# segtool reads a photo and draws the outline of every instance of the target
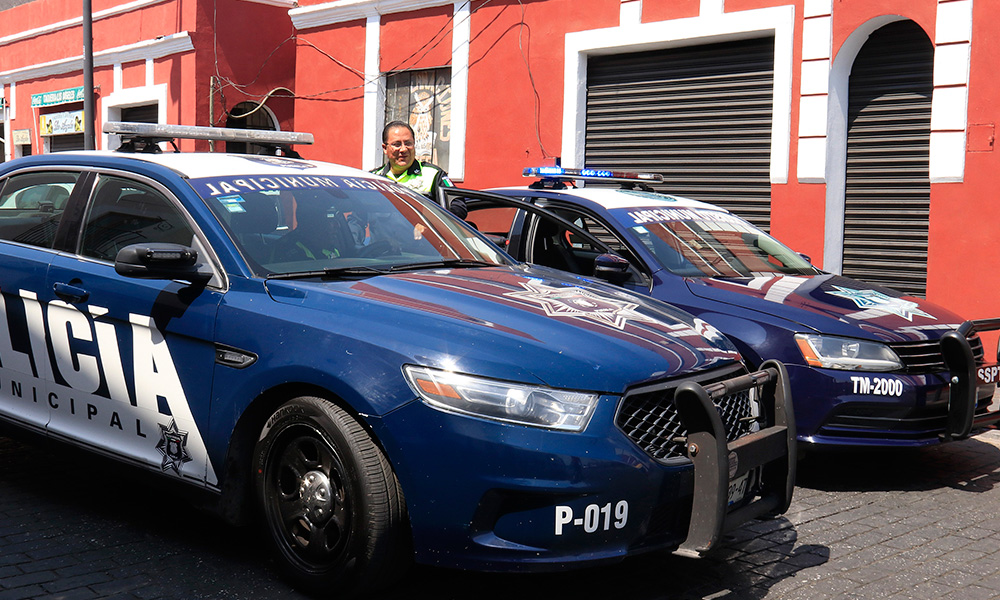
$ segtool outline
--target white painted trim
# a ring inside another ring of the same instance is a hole
[[[298,6],[298,2],[295,0],[242,0],[242,1],[255,3],[273,6],[288,9],[292,9]]]
[[[0,119],[3,123],[4,155],[4,161],[12,160],[13,144],[7,142],[12,139],[11,122],[13,118],[10,114],[11,107],[5,101],[4,107],[0,113]],[[0,98],[6,99],[6,87],[0,83]],[[13,97],[13,90],[10,96]]]
[[[933,84],[936,87],[954,85],[967,85],[969,80],[971,57],[971,43],[960,43],[941,46],[935,48],[934,57]]]
[[[121,109],[133,106],[140,106],[154,103],[158,104],[158,124],[167,124],[168,89],[166,84],[160,84],[135,88],[118,89],[104,98],[101,104],[101,122],[105,123],[109,121],[119,121],[121,116]],[[104,149],[116,149],[120,143],[119,136],[110,134],[102,134],[100,138]]]
[[[641,23],[642,7],[642,0],[621,0],[619,18],[620,25],[636,25]]]
[[[155,73],[154,68],[155,64],[153,58],[147,58],[145,61],[145,85],[150,86],[154,85],[155,81]]]
[[[296,8],[289,11],[293,26],[298,30],[313,28],[356,20],[366,20],[372,16],[411,11],[453,4],[455,0],[336,0],[332,2]]]
[[[824,60],[805,61],[801,63],[801,73],[800,94],[805,95],[827,94],[829,90],[830,59],[822,59]]]
[[[932,131],[930,135],[930,179],[932,183],[951,183],[964,181],[964,172],[966,148],[966,135],[964,131]]]
[[[699,11],[699,15],[703,17],[711,16],[715,16],[723,13],[725,0],[700,0]]]
[[[466,161],[467,113],[469,85],[469,73],[471,30],[471,14],[470,3],[464,0],[459,0],[454,2],[454,12],[452,40],[451,81],[451,138],[449,142],[449,163],[447,168],[450,179],[460,182],[464,180]]]
[[[363,118],[364,130],[362,134],[362,169],[370,170],[383,163],[384,155],[381,146],[381,132],[384,126],[385,102],[385,85],[380,69],[380,16],[371,14],[366,20],[365,35]]]
[[[806,18],[832,15],[833,5],[833,0],[805,0],[803,12],[803,17]]]
[[[832,50],[832,16],[804,19],[803,26],[802,59],[804,61],[819,59],[830,59]]]
[[[964,86],[956,86],[954,87],[940,87],[933,90],[931,109],[931,131],[959,131],[964,132],[967,124],[968,104],[968,88]]]
[[[160,58],[175,54],[193,51],[194,47],[187,31],[155,39],[101,51],[94,54],[94,66],[99,67],[152,58]],[[83,59],[81,55],[73,57],[36,65],[0,72],[0,84],[46,78],[82,70]]]
[[[950,43],[971,41],[973,17],[973,0],[958,0],[960,1],[942,2],[938,3],[936,18],[934,43],[937,45]]]
[[[824,94],[822,95],[806,96],[800,96],[799,119],[799,125],[798,136],[802,138],[813,137],[824,137],[827,132],[827,114],[828,96]]]
[[[112,86],[112,92],[117,91],[123,89],[123,71],[121,63],[116,63],[113,65]]]
[[[793,58],[793,36],[795,21],[795,7],[790,5],[731,13],[570,33],[566,35],[564,78],[563,134],[561,154],[563,167],[582,167],[586,116],[587,62],[590,56],[663,49],[773,36],[775,41],[773,108],[771,140],[770,183],[786,183],[788,179],[791,112]]]
[[[82,25],[82,16],[81,16],[6,36],[0,38],[0,46],[65,29]],[[135,1],[92,13],[92,23],[106,18],[143,9],[167,0],[133,0]]]
[[[797,163],[797,180],[801,183],[824,183],[827,145],[825,136],[816,138],[800,138],[798,142]]]

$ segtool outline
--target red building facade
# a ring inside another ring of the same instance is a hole
[[[753,220],[827,270],[893,286],[926,297],[971,318],[1000,316],[1000,286],[991,275],[1000,265],[990,250],[997,207],[990,197],[1000,166],[994,144],[998,89],[991,67],[1000,43],[988,30],[1000,17],[1000,4],[983,0],[336,0],[215,0],[95,0],[94,29],[98,121],[154,119],[166,123],[242,126],[311,131],[317,139],[308,156],[365,168],[380,164],[380,130],[387,119],[406,119],[416,128],[420,154],[448,170],[453,179],[470,188],[520,184],[523,167],[556,164],[660,172],[666,180],[660,190],[722,204]],[[71,134],[48,134],[47,126],[69,130],[82,106],[79,7],[56,0],[36,0],[0,12],[0,90],[5,158],[63,148]]]
[[[116,141],[99,133],[103,122],[121,120],[226,126],[229,121],[264,123],[271,129],[290,129],[294,105],[286,90],[291,86],[295,52],[290,39],[293,32],[287,12],[294,4],[291,0],[221,0],[214,2],[203,0],[94,0],[92,21],[97,149],[116,147]],[[83,148],[83,41],[81,3],[56,0],[35,0],[0,12],[0,89],[3,148],[2,157],[7,160],[21,155]],[[243,116],[258,107],[264,97],[268,101],[249,116]]]

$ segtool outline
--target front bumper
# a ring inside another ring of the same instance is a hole
[[[790,503],[795,474],[795,435],[786,375],[783,365],[770,360],[759,372],[705,385],[677,382],[672,406],[685,427],[687,458],[659,460],[631,440],[614,424],[621,397],[605,396],[584,433],[566,433],[464,417],[440,412],[416,401],[372,424],[396,471],[406,498],[417,561],[427,564],[488,571],[543,570],[615,560],[634,553],[666,548],[695,557],[712,548],[724,532],[760,515],[784,513]],[[762,407],[759,430],[730,442],[714,402],[722,396],[752,387],[759,389]],[[746,497],[730,505],[729,484],[747,475]]]
[[[892,447],[923,446],[963,439],[979,428],[1000,420],[1000,413],[992,403],[999,369],[993,369],[975,356],[969,340],[977,332],[1000,329],[1000,319],[965,322],[958,330],[945,334],[939,341],[943,369],[918,374],[859,372],[816,369],[797,365],[788,366],[797,408],[799,440],[810,444],[833,446],[881,446]]]

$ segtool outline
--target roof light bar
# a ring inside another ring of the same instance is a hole
[[[261,145],[274,144],[284,145],[293,144],[314,144],[314,137],[311,133],[289,132],[263,130],[235,129],[216,127],[190,126],[111,121],[104,124],[103,133],[119,135],[124,138],[141,137],[161,140],[184,139],[253,143]]]
[[[547,179],[597,181],[620,182],[663,182],[661,174],[647,173],[627,172],[587,168],[577,169],[558,167],[532,167],[523,169],[523,177],[539,177]]]

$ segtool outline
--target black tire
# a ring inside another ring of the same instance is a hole
[[[399,484],[385,456],[359,423],[339,407],[321,398],[301,397],[286,402],[267,421],[255,446],[253,467],[256,496],[264,525],[280,567],[296,587],[315,595],[344,597],[394,582],[412,559],[405,523],[405,508]]]

